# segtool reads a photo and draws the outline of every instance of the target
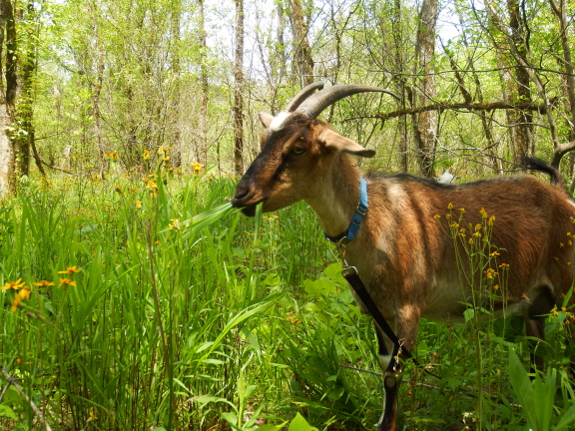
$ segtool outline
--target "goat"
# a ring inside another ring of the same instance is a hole
[[[415,348],[419,319],[423,317],[438,321],[463,321],[463,314],[473,294],[473,288],[461,279],[456,261],[463,245],[448,235],[446,213],[452,210],[461,215],[460,226],[492,224],[491,243],[499,247],[498,261],[508,265],[508,280],[504,297],[495,307],[521,315],[525,319],[527,335],[544,339],[544,317],[567,293],[574,281],[572,239],[575,234],[573,223],[575,205],[560,184],[552,185],[529,175],[503,176],[461,184],[443,184],[405,174],[392,176],[366,176],[368,208],[354,240],[345,246],[345,260],[356,268],[379,311],[389,321],[401,343],[401,348],[393,343],[376,323],[379,345],[379,360],[384,372],[384,408],[379,430],[396,430],[398,374],[402,365],[395,361],[395,355],[404,358]],[[326,108],[344,97],[363,92],[388,92],[384,89],[360,85],[338,85],[325,89],[320,82],[303,89],[284,110],[275,116],[260,112],[260,119],[265,129],[261,138],[261,152],[238,183],[232,203],[249,216],[254,216],[256,204],[263,203],[263,212],[274,211],[304,199],[314,211],[327,238],[339,238],[354,217],[360,196],[360,174],[352,157],[373,157],[374,152],[339,134],[317,117]],[[556,182],[561,182],[561,175],[547,164],[533,162],[531,168],[549,173]],[[367,308],[353,292],[362,313]]]

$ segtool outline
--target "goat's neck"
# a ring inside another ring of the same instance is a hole
[[[321,226],[325,234],[329,236],[336,236],[347,230],[351,221],[358,204],[360,191],[359,186],[360,176],[358,170],[348,157],[344,155],[337,155],[327,175],[320,179],[317,184],[316,191],[311,198],[305,200],[310,205],[317,215]]]

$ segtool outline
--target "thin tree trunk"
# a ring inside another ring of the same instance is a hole
[[[519,55],[523,60],[527,59],[529,43],[528,33],[526,30],[526,24],[521,13],[519,0],[508,0],[507,4],[510,19],[509,23],[511,30],[511,37]],[[517,111],[515,121],[517,125],[517,130],[515,138],[516,156],[516,163],[521,163],[524,157],[533,155],[533,150],[532,125],[533,117],[529,112],[523,111]],[[529,75],[525,67],[519,62],[516,62],[515,76],[517,84],[517,97],[520,102],[532,102]]]
[[[6,34],[5,45],[6,51],[12,55],[5,55],[5,68],[6,90],[0,108],[0,187],[1,197],[5,198],[11,195],[16,195],[17,191],[16,173],[16,155],[14,147],[13,135],[16,111],[16,99],[18,82],[17,75],[17,51],[15,19],[11,1],[9,0],[0,0],[0,10],[2,21],[2,35]],[[1,86],[3,91],[5,86]]]
[[[208,73],[206,61],[207,53],[207,34],[205,28],[205,23],[204,0],[198,0],[199,12],[199,27],[200,49],[200,80],[201,94],[200,111],[199,126],[200,148],[199,162],[205,166],[208,164],[208,144],[207,121],[209,97],[209,92]]]
[[[563,57],[564,67],[566,74],[562,75],[563,87],[568,97],[568,109],[571,118],[567,123],[569,127],[569,140],[573,141],[575,137],[575,72],[572,61],[572,57],[570,44],[569,31],[565,8],[565,0],[559,0],[559,4],[554,0],[549,0],[553,12],[558,20],[560,28],[560,34],[563,53]],[[573,176],[573,170],[574,156],[570,156],[570,175]],[[575,186],[575,181],[572,185],[572,191]],[[558,156],[557,154],[554,159]]]
[[[395,70],[400,71],[406,70],[402,46],[404,42],[403,34],[402,9],[401,0],[394,0],[393,19],[391,23],[394,43],[395,64]],[[408,141],[408,137],[407,114],[399,118],[400,137],[399,139],[400,165],[403,172],[408,172],[409,168]],[[394,78],[397,93],[400,98],[398,104],[400,109],[406,109],[406,83],[405,78],[400,74],[396,74]]]
[[[436,23],[438,10],[437,7],[437,0],[423,0],[419,16],[419,26],[417,34],[416,51],[418,62],[419,73],[423,77],[419,81],[419,87],[420,93],[417,101],[419,106],[427,105],[435,99],[436,94],[432,63],[434,58],[435,50]],[[427,177],[432,177],[434,174],[434,169],[437,127],[437,113],[433,111],[429,111],[418,114],[417,127],[419,136],[416,140],[420,162],[420,172]]]
[[[102,140],[102,124],[100,106],[100,99],[103,82],[104,68],[105,70],[104,59],[104,51],[102,41],[99,32],[95,7],[92,0],[88,0],[87,4],[91,14],[93,35],[96,43],[96,75],[92,87],[92,99],[94,142],[98,156],[99,171],[102,178],[104,178],[106,166],[105,151]]]
[[[301,0],[291,0],[291,19],[293,30],[295,47],[294,48],[294,62],[297,68],[296,73],[302,78],[300,82],[302,86],[310,84],[314,81],[313,68],[314,70],[314,63],[308,37],[309,26],[305,21],[302,7]]]
[[[235,83],[234,94],[234,104],[233,108],[234,118],[234,130],[235,134],[234,145],[234,173],[239,176],[243,174],[244,169],[243,160],[243,143],[244,139],[243,126],[244,121],[243,102],[243,89],[244,85],[243,66],[244,25],[244,17],[243,0],[235,0],[236,10],[235,45],[234,79]]]

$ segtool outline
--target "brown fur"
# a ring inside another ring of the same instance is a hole
[[[459,221],[460,207],[465,210],[460,227],[487,223],[492,215],[495,219],[490,242],[500,248],[497,264],[509,264],[509,279],[503,301],[495,307],[512,307],[527,320],[528,334],[543,337],[541,314],[548,313],[553,305],[561,302],[574,280],[573,248],[568,235],[575,235],[572,221],[575,213],[575,206],[561,185],[551,185],[531,176],[500,177],[457,185],[445,185],[403,174],[395,176],[368,177],[369,209],[356,238],[346,249],[346,261],[358,268],[360,276],[381,312],[395,328],[398,337],[409,351],[414,349],[420,317],[446,321],[462,320],[465,307],[461,302],[470,302],[471,289],[460,281],[456,253],[464,254],[463,247],[447,235],[449,220],[445,218],[451,203],[453,220]],[[273,211],[303,199],[314,209],[325,233],[333,237],[346,230],[359,200],[359,172],[346,153],[365,155],[367,150],[333,132],[323,134],[328,126],[323,121],[303,118],[296,113],[287,120],[283,129],[275,132],[265,131],[262,137],[263,150],[239,183],[232,203],[253,216],[255,204],[264,201],[263,211]],[[393,400],[381,429],[395,430],[395,394]],[[391,352],[394,345],[381,333],[385,345],[383,351]],[[305,150],[304,154],[294,154],[294,147]],[[487,213],[487,219],[481,216],[482,209]]]

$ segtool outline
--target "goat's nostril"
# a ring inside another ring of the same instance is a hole
[[[236,189],[235,194],[231,201],[233,206],[239,207],[244,206],[243,202],[245,202],[249,197],[252,193],[251,188],[248,186],[243,186],[239,184]]]

